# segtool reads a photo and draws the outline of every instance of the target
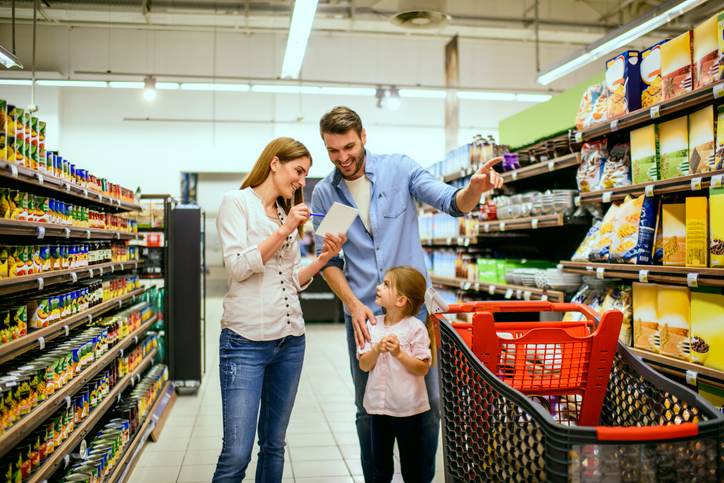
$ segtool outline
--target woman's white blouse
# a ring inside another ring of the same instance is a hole
[[[279,229],[279,224],[267,216],[261,200],[251,188],[246,188],[225,193],[217,218],[217,228],[220,238],[223,258],[229,281],[229,289],[223,300],[223,314],[221,325],[250,340],[262,341],[279,339],[291,335],[298,336],[304,334],[304,323],[298,293],[309,285],[300,286],[299,275],[301,258],[297,231],[290,235],[279,250],[264,264],[258,245]],[[278,207],[282,221],[285,215],[282,209]]]

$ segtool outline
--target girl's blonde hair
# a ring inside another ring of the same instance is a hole
[[[400,266],[389,269],[387,272],[398,295],[404,296],[407,302],[403,313],[408,317],[417,315],[425,300],[425,296],[427,285],[425,277],[416,268],[409,266]],[[431,343],[432,363],[434,364],[436,357],[437,340],[432,318],[427,316],[426,326]]]
[[[267,179],[271,172],[271,163],[274,157],[278,158],[281,163],[284,164],[297,159],[307,157],[312,162],[311,154],[304,144],[290,137],[280,137],[269,142],[262,152],[251,170],[242,182],[241,189],[249,187],[253,188],[259,186]],[[291,207],[304,202],[303,189],[300,188],[294,192],[293,200],[287,200],[281,197],[277,200],[286,212],[284,213],[289,213]],[[300,238],[303,234],[303,226],[300,225],[298,230]]]

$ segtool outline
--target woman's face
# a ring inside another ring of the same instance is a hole
[[[272,170],[271,175],[275,186],[280,196],[286,199],[292,199],[294,193],[297,189],[301,189],[307,184],[305,180],[311,166],[311,160],[307,157],[301,157],[285,163],[280,162],[276,157],[272,162]]]

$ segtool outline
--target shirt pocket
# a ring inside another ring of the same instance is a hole
[[[405,196],[407,192],[398,187],[391,187],[381,193],[384,201],[382,212],[384,218],[389,219],[394,219],[398,218],[408,210],[408,197]]]

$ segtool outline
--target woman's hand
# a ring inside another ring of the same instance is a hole
[[[310,210],[305,204],[301,203],[292,207],[287,215],[283,225],[282,224],[282,229],[286,236],[287,236],[294,232],[297,228],[308,220],[310,216]]]
[[[330,259],[339,253],[347,239],[346,234],[341,234],[337,236],[331,234],[327,234],[324,239],[323,246],[319,256],[320,261],[326,264]]]

